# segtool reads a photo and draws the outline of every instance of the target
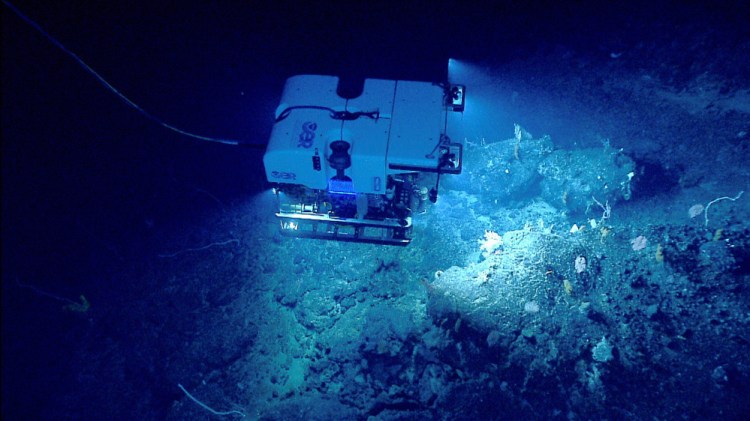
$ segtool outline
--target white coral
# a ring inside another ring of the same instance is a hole
[[[593,348],[592,352],[592,356],[595,361],[600,362],[607,362],[613,359],[612,350],[612,346],[606,339],[606,337],[602,337],[601,341]]]
[[[503,241],[501,236],[497,232],[489,230],[485,230],[484,238],[479,240],[480,245],[480,249],[484,258],[488,258],[490,256],[495,253],[498,248],[503,245]]]

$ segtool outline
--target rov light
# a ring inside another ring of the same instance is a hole
[[[287,230],[295,231],[298,230],[298,223],[291,221],[287,222],[282,223],[282,229]]]
[[[465,90],[465,86],[461,85],[455,85],[451,87],[450,94],[450,98],[451,106],[454,111],[458,111],[460,112],[464,110],[465,104],[465,95],[464,97]]]

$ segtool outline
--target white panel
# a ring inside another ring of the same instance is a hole
[[[299,108],[288,113],[287,117],[274,125],[264,159],[264,163],[267,179],[272,182],[299,184],[318,189],[326,189],[330,169],[326,162],[327,146],[333,133],[337,133],[341,123],[331,119],[329,111],[317,109]],[[336,94],[338,78],[330,76],[316,76],[304,75],[293,77],[287,80],[277,114],[289,107],[300,106],[320,106],[340,110],[344,109],[345,101]],[[313,157],[317,148],[321,161],[321,171],[313,170]]]
[[[338,77],[305,75],[290,78],[286,84],[277,114],[286,117],[274,125],[264,160],[268,180],[272,182],[298,184],[317,189],[326,189],[328,180],[336,172],[328,166],[327,157],[330,153],[329,143],[341,139],[349,142],[352,166],[344,172],[353,180],[355,192],[384,194],[387,174],[409,172],[436,168],[438,163],[436,149],[445,126],[446,111],[443,102],[443,88],[427,82],[400,81],[371,79],[365,80],[362,96],[347,101],[337,95]],[[345,121],[332,119],[328,109],[353,112],[381,112],[377,120],[365,116]],[[313,158],[317,149],[321,170],[313,170]],[[392,165],[409,167],[410,169],[389,169]],[[291,107],[302,107],[284,113]],[[462,116],[450,116],[453,121]],[[451,134],[461,136],[461,132]]]
[[[347,172],[352,179],[356,191],[362,193],[376,193],[381,194],[385,193],[386,175],[386,159],[388,144],[388,138],[391,120],[390,119],[396,82],[391,80],[366,79],[362,95],[347,102],[347,111],[354,112],[369,112],[378,110],[381,116],[377,121],[367,117],[361,117],[355,120],[346,122],[345,127],[351,133],[352,139],[346,139],[351,143],[352,167]]]
[[[443,105],[443,91],[441,87],[425,82],[398,81],[396,90],[388,156],[388,164],[436,168],[438,162],[437,157],[428,158],[439,142],[445,123],[445,113]]]
[[[279,110],[288,106],[312,105],[323,106],[339,110],[343,110],[345,105],[345,100],[337,95],[336,91],[338,84],[338,77],[332,76],[308,75],[299,75],[291,77],[286,81],[280,103]]]

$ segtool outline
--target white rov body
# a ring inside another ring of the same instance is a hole
[[[339,80],[336,76],[294,76],[287,80],[276,115],[276,120],[264,158],[267,179],[276,185],[282,233],[295,236],[406,245],[411,239],[411,219],[413,206],[424,208],[426,199],[435,200],[437,193],[436,185],[431,191],[420,185],[419,173],[434,173],[435,185],[443,173],[456,174],[461,172],[462,145],[451,140],[446,129],[460,123],[464,90],[462,86],[450,86],[424,82],[365,79],[358,96],[348,99],[339,95]]]

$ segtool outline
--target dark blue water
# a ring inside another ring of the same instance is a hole
[[[594,2],[500,2],[490,7],[452,4],[263,2],[150,4],[22,2],[12,3],[132,101],[160,120],[191,133],[239,141],[244,147],[204,142],[168,130],[129,106],[7,6],[2,6],[2,419],[202,419],[246,417],[253,419],[747,419],[750,384],[750,227],[750,36],[748,8],[741,3],[630,2],[616,6]],[[438,202],[414,218],[414,241],[406,248],[281,237],[262,160],[285,79],[297,73],[433,81],[450,78],[466,85],[464,173],[444,178]]]

